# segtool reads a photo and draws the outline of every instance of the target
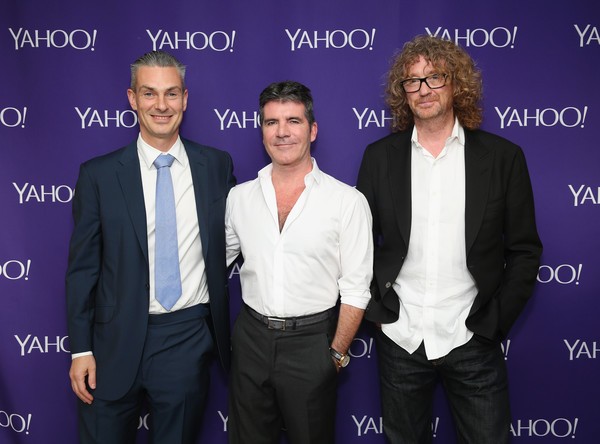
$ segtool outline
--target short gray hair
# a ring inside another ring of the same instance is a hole
[[[131,66],[131,79],[130,88],[135,91],[137,79],[137,73],[140,67],[173,67],[178,70],[181,80],[183,90],[185,90],[185,80],[186,66],[184,65],[172,55],[164,51],[153,51],[145,54],[137,59]]]

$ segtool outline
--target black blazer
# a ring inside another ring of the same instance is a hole
[[[523,152],[519,147],[505,139],[487,132],[465,130],[465,163],[466,185],[465,234],[468,269],[476,282],[478,293],[466,322],[467,327],[473,332],[490,340],[498,341],[505,337],[531,295],[537,274],[542,247],[536,228],[532,188]],[[392,323],[398,319],[399,300],[392,286],[400,271],[408,250],[411,227],[411,130],[394,133],[369,145],[364,154],[358,177],[357,188],[366,196],[372,211],[375,243],[374,278],[371,288],[372,298],[365,315],[367,319],[379,323]]]
[[[128,146],[86,162],[81,166],[73,202],[74,227],[70,245],[66,282],[68,325],[71,353],[93,351],[96,360],[98,385],[95,393],[103,399],[118,399],[130,388],[138,369],[144,344],[148,319],[150,278],[149,271],[146,215],[136,141]],[[234,182],[231,157],[227,153],[182,139],[190,163],[210,300],[211,316],[214,337],[221,361],[226,368],[229,364],[230,336],[225,251],[224,218],[226,197]]]

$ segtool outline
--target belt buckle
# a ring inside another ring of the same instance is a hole
[[[272,317],[267,317],[267,325],[268,329],[282,330],[286,330],[286,320],[284,319]]]

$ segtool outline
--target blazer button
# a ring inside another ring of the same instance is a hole
[[[392,284],[390,282],[386,282],[385,287],[386,288],[390,288]]]

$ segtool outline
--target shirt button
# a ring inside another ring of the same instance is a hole
[[[390,282],[386,282],[385,287],[386,288],[390,288],[392,284]]]

